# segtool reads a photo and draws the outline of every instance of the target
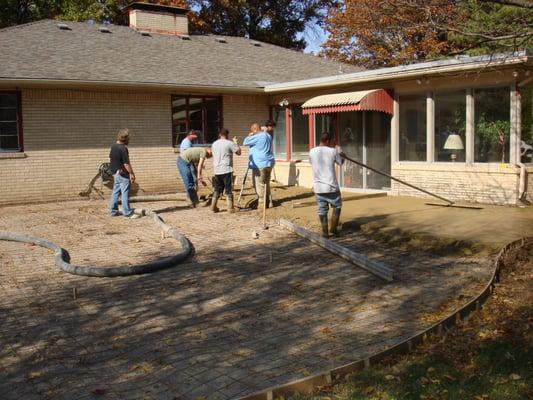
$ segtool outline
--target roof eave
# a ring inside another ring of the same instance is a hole
[[[208,85],[176,84],[145,82],[104,81],[90,80],[64,80],[37,78],[18,78],[0,77],[0,85],[27,88],[48,88],[52,87],[57,88],[89,88],[94,89],[95,87],[109,89],[134,89],[177,92],[180,91],[199,93],[242,94],[264,94],[264,87],[239,87]]]
[[[410,70],[391,72],[389,67],[371,71],[358,72],[339,76],[334,76],[282,83],[278,84],[268,85],[264,89],[266,93],[270,94],[283,93],[290,91],[333,88],[353,84],[389,81],[399,79],[406,79],[424,76],[481,70],[488,67],[492,68],[498,66],[508,66],[520,64],[531,65],[532,57],[525,53],[520,55],[499,60],[494,60],[489,62],[485,60],[476,62],[455,64],[421,68],[414,68]]]

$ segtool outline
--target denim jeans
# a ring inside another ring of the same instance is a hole
[[[109,213],[113,216],[118,214],[118,202],[119,196],[121,193],[123,215],[128,217],[134,212],[129,206],[129,194],[131,183],[129,177],[123,177],[117,172],[114,176],[114,182],[111,197],[109,203]]]
[[[177,162],[177,167],[181,177],[190,199],[193,203],[197,203],[198,199],[196,187],[197,176],[196,175],[196,169],[194,164],[190,164],[188,163],[180,157],[178,157]]]
[[[337,192],[323,193],[315,193],[317,205],[319,206],[317,211],[318,215],[327,215],[329,207],[339,209],[342,207],[341,193],[338,190]]]

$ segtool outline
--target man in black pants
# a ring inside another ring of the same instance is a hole
[[[223,191],[225,191],[227,198],[227,213],[234,213],[232,188],[233,184],[233,154],[241,155],[241,150],[235,138],[233,141],[229,140],[229,131],[226,129],[222,129],[219,134],[219,139],[212,144],[213,165],[215,177],[214,178],[214,191],[211,208],[213,212],[218,212],[217,203],[219,198]]]

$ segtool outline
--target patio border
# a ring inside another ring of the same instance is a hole
[[[475,298],[459,309],[454,311],[445,318],[426,329],[401,342],[373,355],[330,370],[325,371],[305,378],[289,382],[285,384],[273,387],[238,398],[235,400],[273,400],[281,396],[285,397],[296,394],[311,394],[317,387],[330,385],[341,378],[353,372],[362,370],[392,355],[409,353],[417,344],[426,340],[430,334],[443,335],[445,330],[459,323],[473,312],[479,310],[481,306],[492,293],[497,282],[499,282],[503,256],[510,250],[522,246],[526,238],[521,238],[506,245],[501,249],[495,260],[493,273],[487,285]]]
[[[70,255],[67,251],[54,243],[41,238],[19,233],[0,231],[0,241],[13,241],[34,244],[48,249],[54,252],[56,266],[62,270],[71,274],[94,277],[110,277],[125,276],[149,273],[174,266],[184,261],[192,253],[192,246],[189,240],[185,236],[175,229],[165,223],[157,213],[149,210],[142,209],[138,212],[142,215],[150,216],[155,224],[161,228],[163,237],[171,237],[178,241],[181,247],[181,251],[172,256],[150,262],[128,266],[112,267],[108,268],[102,267],[97,267],[81,266],[70,264]]]

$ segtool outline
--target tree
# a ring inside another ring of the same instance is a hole
[[[345,0],[343,6],[331,11],[326,22],[326,28],[330,35],[323,47],[325,54],[333,58],[370,68],[399,65],[418,60],[422,60],[448,53],[454,50],[453,46],[449,43],[439,26],[447,24],[456,16],[455,2],[451,0],[391,0],[387,1],[373,0]]]
[[[467,53],[472,54],[512,50],[533,46],[533,32],[532,28],[533,12],[532,2],[528,0],[427,0],[389,0],[385,1],[371,0],[344,0],[343,6],[331,12],[326,22],[326,28],[330,35],[323,47],[325,54],[335,59],[346,61],[369,68],[398,65],[445,56]]]
[[[323,0],[252,0],[248,1],[242,0],[192,0],[191,4],[197,12],[197,18],[192,29],[197,32],[236,36],[243,36],[285,47],[299,49],[305,48],[306,44],[305,40],[297,37],[311,23],[322,23],[324,19],[324,13],[327,4],[331,4],[331,1]]]
[[[122,24],[126,23],[122,10],[130,1],[126,0],[0,0],[0,8],[2,12],[0,15],[0,28],[34,21],[46,18],[55,18],[70,21],[80,21],[93,20],[98,22],[102,22],[106,21],[118,24]],[[187,0],[145,0],[145,2],[157,4],[170,5],[186,8],[190,8]]]

